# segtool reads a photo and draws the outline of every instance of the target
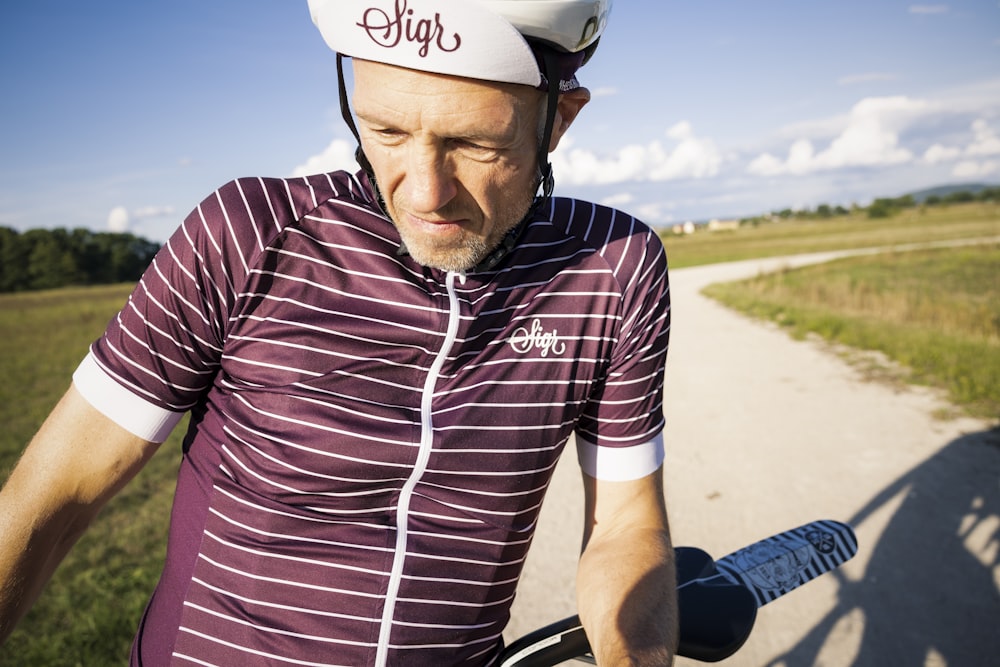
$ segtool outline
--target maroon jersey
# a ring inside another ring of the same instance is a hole
[[[127,303],[76,373],[76,386],[93,404],[124,426],[150,440],[162,440],[182,412],[192,412],[171,523],[166,566],[137,635],[133,664],[332,664],[488,665],[495,656],[548,482],[564,446],[575,433],[583,470],[596,477],[631,480],[655,471],[662,461],[662,382],[669,327],[668,283],[663,248],[653,231],[622,212],[574,200],[554,199],[529,218],[513,250],[492,270],[449,273],[420,266],[400,251],[400,237],[378,207],[367,179],[341,172],[291,180],[245,179],[229,183],[203,202],[162,249]]]

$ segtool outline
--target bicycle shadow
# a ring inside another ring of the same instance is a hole
[[[768,663],[770,667],[796,667],[819,664],[852,667],[879,667],[890,665],[960,666],[994,664],[1000,652],[1000,428],[959,437],[876,496],[848,522],[859,529],[874,515],[899,503],[876,544],[870,548],[870,558],[861,581],[854,581],[838,571],[839,591],[837,605],[792,649]]]

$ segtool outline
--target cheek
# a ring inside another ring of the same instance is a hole
[[[362,142],[362,148],[373,170],[381,188],[387,188],[395,181],[399,180],[404,162],[398,154],[398,150],[376,144]]]
[[[505,165],[500,168],[488,170],[478,175],[475,181],[475,190],[466,186],[477,200],[484,211],[504,211],[509,209],[512,204],[521,202],[534,196],[534,184],[535,179],[534,170],[521,165]]]

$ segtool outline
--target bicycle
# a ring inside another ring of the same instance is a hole
[[[757,609],[850,560],[857,552],[857,540],[852,528],[845,523],[822,519],[764,539],[736,551],[716,561],[706,551],[693,547],[676,547],[675,555],[677,573],[680,640],[677,655],[704,662],[717,662],[734,654],[745,642],[754,626]],[[572,660],[596,665],[578,616],[571,616],[521,637],[504,649],[499,662],[500,667],[550,667]]]

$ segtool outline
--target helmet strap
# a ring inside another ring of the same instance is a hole
[[[370,163],[364,153],[361,144],[360,135],[351,112],[349,100],[346,88],[346,80],[344,74],[343,55],[337,52],[336,59],[338,82],[338,90],[341,113],[343,118],[356,140],[358,145],[355,154],[356,160],[362,168],[369,176],[374,184],[374,174]]]
[[[550,49],[543,49],[544,75],[547,81],[546,119],[542,138],[538,150],[538,162],[541,179],[542,199],[548,199],[554,190],[554,177],[551,163],[548,158],[548,149],[551,139],[558,106],[560,90],[560,77],[557,58],[556,54]]]
[[[386,207],[372,167],[362,148],[360,135],[352,114],[346,88],[346,82],[343,63],[344,57],[341,53],[337,53],[336,57],[338,81],[338,91],[342,117],[356,140],[357,146],[355,153],[355,159],[366,174],[374,190],[379,208],[388,216]]]

